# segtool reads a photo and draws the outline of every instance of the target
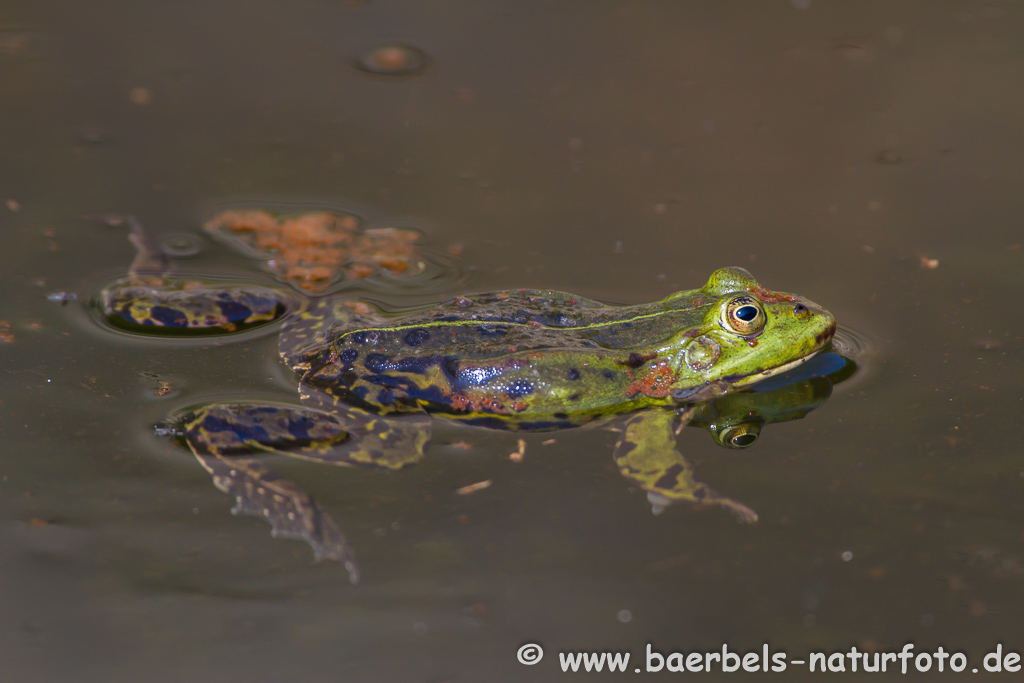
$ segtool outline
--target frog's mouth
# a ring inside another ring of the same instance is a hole
[[[788,371],[808,361],[820,353],[822,349],[818,349],[808,355],[783,364],[774,368],[767,369],[751,375],[738,381],[733,384],[734,387],[742,387],[762,381],[768,378]]]
[[[770,377],[784,373],[808,361],[821,353],[830,342],[836,331],[836,325],[834,321],[830,326],[815,338],[817,348],[807,355],[772,368],[766,369],[736,381],[732,386],[737,387],[748,386],[764,380]]]

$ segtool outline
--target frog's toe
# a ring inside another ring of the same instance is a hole
[[[721,504],[731,510],[741,522],[750,523],[756,523],[759,519],[758,514],[752,509],[736,501],[729,499],[723,499]]]
[[[655,517],[661,515],[666,509],[670,505],[675,501],[662,494],[654,491],[648,491],[647,495],[648,501],[652,507],[652,513]]]
[[[759,517],[755,511],[739,502],[721,495],[704,485],[700,485],[690,495],[679,497],[671,497],[659,491],[648,490],[647,495],[648,501],[652,507],[652,513],[656,516],[662,514],[668,506],[680,500],[687,500],[698,505],[717,505],[725,508],[732,512],[741,522],[754,523],[758,521]]]
[[[715,491],[704,485],[700,485],[693,493],[693,497],[696,503],[722,506],[729,510],[741,521],[747,523],[754,523],[758,521],[758,516],[755,511],[739,502],[721,495]]]

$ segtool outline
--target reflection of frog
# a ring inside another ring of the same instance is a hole
[[[691,420],[688,426],[706,428],[720,446],[732,449],[742,449],[753,445],[765,425],[803,418],[826,401],[830,397],[833,386],[851,377],[857,370],[856,362],[833,351],[817,355],[800,367],[738,391],[731,392],[700,405]]]
[[[217,403],[198,408],[180,417],[180,434],[222,490],[237,496],[237,511],[263,516],[273,525],[275,534],[304,538],[319,556],[342,560],[355,581],[357,569],[340,529],[303,491],[272,473],[252,454],[274,452],[335,464],[399,469],[420,460],[429,440],[428,414],[482,427],[526,431],[544,431],[574,427],[628,412],[614,456],[622,474],[647,490],[656,507],[679,500],[724,506],[746,521],[757,520],[754,511],[694,480],[692,468],[675,447],[675,425],[684,425],[717,399],[805,362],[830,342],[836,327],[830,313],[804,298],[765,290],[742,268],[716,270],[704,288],[677,293],[651,305],[611,306],[556,291],[518,290],[458,297],[402,317],[387,318],[363,302],[333,298],[309,300],[285,322],[278,345],[285,363],[300,376],[299,392],[304,408],[265,403]]]

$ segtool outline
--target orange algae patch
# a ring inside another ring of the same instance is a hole
[[[662,361],[651,366],[649,371],[633,381],[626,389],[626,397],[631,398],[639,394],[641,394],[654,398],[665,398],[670,394],[673,384],[677,378],[667,362]]]
[[[793,295],[775,292],[762,287],[751,286],[746,289],[755,294],[765,303],[774,303],[799,301],[799,298]]]
[[[456,410],[461,412],[482,413],[508,414],[508,412],[503,404],[498,398],[486,396],[473,396],[465,394],[453,393],[449,395],[450,404]]]
[[[416,256],[415,244],[420,235],[416,230],[394,228],[362,229],[359,219],[354,215],[323,211],[279,217],[262,210],[228,210],[215,215],[204,226],[205,230],[239,246],[265,260],[266,266],[280,278],[310,292],[322,292],[336,281],[366,278],[382,272],[397,277],[417,275],[425,265]]]

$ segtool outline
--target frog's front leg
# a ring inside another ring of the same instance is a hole
[[[625,425],[614,452],[614,456],[621,473],[646,490],[656,512],[666,505],[681,500],[699,504],[713,504],[728,508],[744,522],[755,522],[759,518],[755,512],[741,503],[721,495],[693,477],[693,467],[676,448],[676,433],[673,429],[674,414],[666,410],[648,410],[632,416]],[[692,408],[679,415],[682,424],[688,422],[694,412]]]

